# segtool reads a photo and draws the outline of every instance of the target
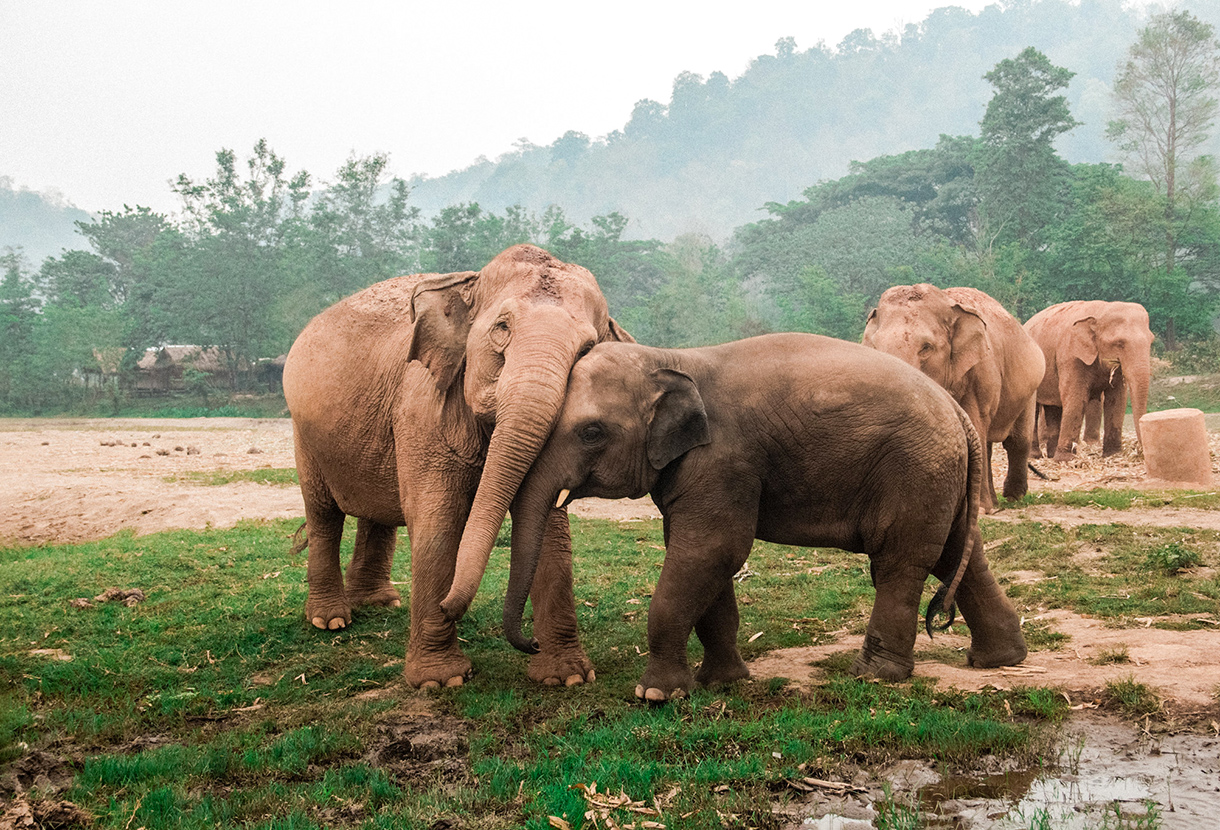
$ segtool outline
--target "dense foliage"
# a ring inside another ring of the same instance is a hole
[[[1049,304],[1071,299],[1131,300],[1145,304],[1164,347],[1210,338],[1220,282],[1220,212],[1214,168],[1189,157],[1192,198],[1173,198],[1157,177],[1134,177],[1113,164],[1066,162],[1054,142],[1077,122],[1062,91],[1074,74],[1031,46],[1003,59],[983,77],[993,90],[975,135],[942,136],[930,147],[853,163],[847,176],[811,185],[800,199],[764,205],[767,218],[739,227],[725,245],[699,234],[683,234],[668,242],[628,239],[629,218],[614,211],[577,224],[554,205],[539,213],[517,205],[496,213],[474,202],[455,203],[424,219],[406,182],[389,176],[386,156],[353,157],[319,187],[260,141],[242,165],[230,149],[217,152],[215,172],[203,182],[180,177],[174,186],[183,208],[175,219],[135,206],[77,223],[87,248],[48,258],[35,271],[18,252],[9,251],[0,262],[0,409],[11,412],[56,411],[120,392],[123,385],[102,373],[109,361],[128,377],[145,348],[171,343],[218,347],[232,389],[252,384],[252,365],[284,353],[305,323],[325,306],[378,280],[402,273],[478,269],[508,245],[530,241],[594,271],[609,301],[612,314],[641,342],[663,346],[704,345],[773,330],[803,330],[858,341],[869,309],[889,285],[920,282],[974,286],[992,295],[1022,320]],[[1217,49],[1212,26],[1176,12],[1171,18]],[[1215,110],[1216,78],[1191,92],[1202,111]],[[1213,125],[1196,123],[1195,148],[1202,145]],[[1146,31],[1128,50],[1137,57],[1146,46]],[[1164,15],[1152,18],[1147,31],[1163,24]],[[571,136],[571,154],[584,145]]]

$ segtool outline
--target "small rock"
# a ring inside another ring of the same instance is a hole
[[[259,454],[264,453],[259,447],[255,446],[248,449],[247,452],[249,454]]]
[[[174,449],[175,452],[180,452],[184,451],[184,447],[180,446],[175,446]]]
[[[155,451],[156,455],[161,456],[167,456],[170,454],[169,450],[164,449],[160,448]]]
[[[47,446],[51,443],[48,441],[44,441],[40,443],[43,446]]]
[[[75,598],[68,603],[70,607],[81,609],[94,608],[93,603],[87,598],[82,597],[80,598]]]
[[[137,442],[133,442],[129,445],[134,448],[139,446]]]
[[[200,454],[200,450],[197,446],[191,445],[187,446],[186,451],[187,455],[196,455]]]
[[[154,434],[152,437],[153,440],[158,439],[161,437],[160,434]]]

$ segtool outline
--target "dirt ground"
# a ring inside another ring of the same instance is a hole
[[[219,486],[192,483],[184,474],[293,467],[291,422],[286,419],[211,418],[178,420],[122,419],[0,419],[0,545],[27,545],[95,539],[129,528],[139,535],[174,528],[230,527],[242,519],[299,517],[304,512],[297,489],[243,482]],[[963,651],[961,659],[946,663],[918,653],[916,672],[965,689],[1027,685],[1062,687],[1076,706],[1091,706],[1097,690],[1111,680],[1129,677],[1156,688],[1183,716],[1215,709],[1220,681],[1220,607],[1208,618],[1217,630],[1167,631],[1151,627],[1117,630],[1063,610],[1035,615],[1072,638],[1063,651],[1034,653],[1019,668],[985,671],[964,668],[965,639],[939,634],[934,645],[949,644]],[[1146,507],[1121,511],[1041,506],[1003,511],[992,518],[1007,521],[1036,521],[1072,525],[1090,522],[1220,529],[1220,511]],[[1141,458],[1133,451],[1105,461],[1091,448],[1072,463],[1036,462],[1053,480],[1031,479],[1031,489],[1149,488]],[[818,670],[809,664],[834,652],[859,647],[859,638],[844,635],[835,643],[769,652],[752,665],[755,677],[784,676],[800,683],[816,680]],[[608,502],[590,499],[573,504],[574,515],[627,521],[658,515],[650,500]],[[1132,662],[1105,666],[1092,665],[1090,656],[1126,645]],[[996,480],[1004,476],[1003,454],[996,448]],[[1213,458],[1220,458],[1220,433],[1213,433]],[[922,635],[916,648],[926,650],[933,645]]]

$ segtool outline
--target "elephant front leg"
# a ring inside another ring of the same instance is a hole
[[[849,669],[853,675],[871,677],[892,681],[904,680],[912,673],[914,666],[914,643],[916,638],[919,603],[929,570],[912,564],[897,566],[898,555],[881,558],[873,557],[873,573],[884,577],[875,584],[876,594],[862,649]]]
[[[576,685],[595,680],[594,668],[579,642],[572,574],[572,554],[569,522],[566,509],[553,509],[550,513],[531,594],[533,613],[533,632],[541,650],[531,658],[528,672],[531,679],[549,685]]]
[[[735,660],[729,656],[729,649],[736,650],[737,609],[731,585],[733,576],[745,561],[753,541],[753,515],[748,529],[730,525],[726,510],[721,510],[720,528],[709,528],[707,523],[688,518],[666,522],[667,552],[661,575],[648,612],[649,659],[646,669],[636,689],[636,698],[658,703],[689,690],[694,683],[687,656],[687,646],[691,632],[697,622],[705,649],[710,646],[712,664],[699,674],[709,682],[728,679],[745,668],[738,654]],[[729,645],[730,628],[735,642]],[[731,610],[724,605],[731,601]]]
[[[397,540],[397,528],[360,518],[358,522],[353,556],[346,573],[346,594],[351,606],[372,605],[391,607],[401,607],[401,596],[391,582],[391,568]]]
[[[696,682],[707,687],[748,678],[750,674],[749,670],[741,656],[737,643],[739,627],[739,610],[736,599],[734,581],[730,578],[719,595],[695,624],[695,632],[705,649],[702,664],[696,676]]]
[[[1083,423],[1086,400],[1083,395],[1061,395],[1063,402],[1061,421],[1059,425],[1057,446],[1055,452],[1055,458],[1069,458],[1075,455],[1075,446],[1080,437]]]
[[[1021,629],[1019,615],[990,570],[981,541],[976,532],[973,552],[956,595],[956,602],[971,633],[971,645],[967,653],[967,664],[977,668],[986,668],[1015,665],[1024,660],[1028,652]]]
[[[410,634],[404,670],[404,678],[411,686],[426,688],[462,685],[471,672],[472,664],[457,644],[456,624],[447,619],[440,605],[452,583],[461,528],[467,513],[454,505],[447,509],[423,511],[426,515],[410,522],[408,526],[411,542]]]

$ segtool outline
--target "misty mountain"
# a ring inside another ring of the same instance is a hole
[[[1141,8],[1125,8],[1122,0],[1012,0],[974,13],[955,7],[937,8],[923,22],[877,38],[870,30],[856,30],[835,47],[819,44],[804,49],[789,38],[778,41],[775,54],[758,56],[741,76],[681,74],[675,80],[669,102],[639,101],[624,128],[596,139],[571,131],[547,147],[524,146],[493,161],[484,159],[442,177],[413,179],[411,201],[429,216],[454,203],[473,202],[495,212],[516,204],[538,212],[555,203],[577,223],[618,210],[631,220],[626,237],[670,239],[687,232],[703,233],[722,241],[738,226],[761,218],[764,203],[797,200],[810,185],[847,174],[850,162],[934,146],[940,135],[975,135],[993,89],[982,77],[998,63],[1034,45],[1054,63],[1076,73],[1067,92],[1073,116],[1083,124],[1057,141],[1058,152],[1071,163],[1114,160],[1104,133],[1110,107],[1110,82],[1147,16]],[[1213,0],[1190,0],[1177,4],[1220,29],[1220,5]],[[1220,139],[1213,137],[1213,152],[1220,152]]]
[[[21,249],[29,266],[36,269],[46,257],[60,255],[64,249],[78,249],[84,247],[84,240],[78,234],[74,223],[78,221],[88,222],[92,218],[89,213],[70,204],[59,194],[54,192],[42,193],[14,187],[11,177],[0,176],[0,252],[9,247]]]

